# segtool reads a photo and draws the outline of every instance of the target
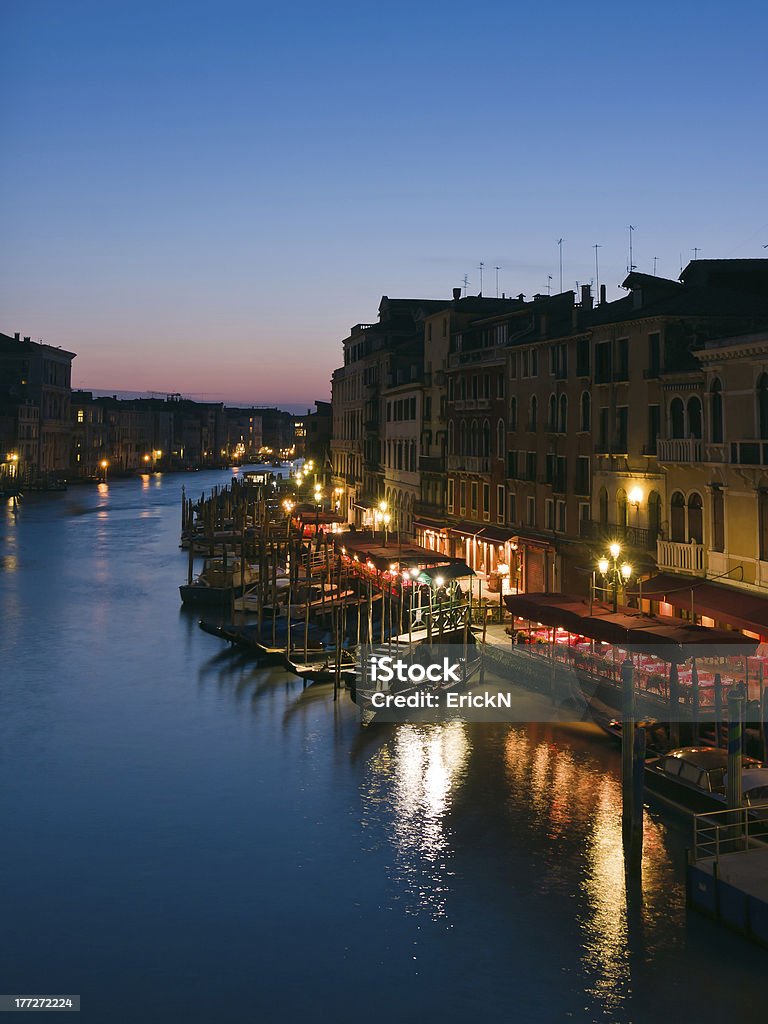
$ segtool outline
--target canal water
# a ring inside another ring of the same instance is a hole
[[[186,576],[186,554],[178,549],[181,486],[195,495],[227,477],[204,473],[143,478],[25,498],[18,510],[2,506],[0,583],[0,993],[81,994],[84,1022],[425,1021],[753,1021],[765,1007],[767,954],[684,909],[683,880],[689,826],[653,809],[647,813],[643,892],[625,889],[620,833],[619,757],[612,744],[589,726],[463,724],[361,728],[346,696],[334,704],[331,687],[308,688],[275,669],[261,669],[198,629],[196,616],[180,609],[178,586]]]

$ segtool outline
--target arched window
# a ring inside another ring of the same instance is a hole
[[[485,420],[482,427],[482,450],[480,454],[485,457],[490,457],[491,447],[491,429],[489,421]]]
[[[470,428],[470,455],[477,456],[480,454],[480,434],[478,420],[472,420]]]
[[[534,431],[537,429],[537,399],[535,395],[533,395],[530,400],[529,411],[529,430]]]
[[[672,438],[683,438],[685,435],[685,419],[683,402],[678,396],[672,400],[670,407],[670,430]]]
[[[713,443],[722,443],[723,439],[723,417],[722,388],[720,380],[716,378],[712,383],[710,391],[711,401],[711,439]]]
[[[607,490],[604,486],[600,488],[598,500],[599,510],[599,522],[603,524],[608,524],[608,494]]]
[[[689,497],[688,502],[688,541],[694,541],[699,544],[703,544],[703,505],[701,496],[694,491]]]
[[[496,453],[499,458],[504,458],[506,453],[506,431],[503,419],[499,419],[497,425],[497,451]]]
[[[549,396],[548,411],[548,418],[547,425],[549,430],[553,431],[557,431],[557,413],[556,398],[554,394]]]
[[[566,395],[564,394],[560,396],[559,403],[559,416],[558,429],[560,433],[567,433],[567,416],[568,404]]]
[[[670,532],[672,541],[682,543],[686,542],[685,515],[685,499],[681,492],[677,491],[672,494],[670,505]]]
[[[661,516],[661,498],[658,492],[650,491],[648,498],[648,527],[652,540],[660,533],[662,517]]]
[[[510,400],[509,413],[509,427],[510,431],[517,431],[518,422],[517,413],[517,398],[513,396]]]
[[[448,436],[447,438],[448,454],[452,455],[455,453],[454,444],[455,440],[454,433],[454,421],[450,420],[448,424]]]
[[[616,495],[617,521],[618,526],[622,527],[626,527],[628,522],[628,509],[627,496],[626,491],[622,488],[618,488]]]
[[[688,425],[688,433],[691,438],[702,439],[702,408],[700,399],[696,396],[692,396],[688,401],[687,405]]]
[[[462,419],[459,424],[459,448],[458,455],[468,455],[467,430],[467,426],[466,421]]]
[[[762,374],[758,381],[757,389],[758,419],[759,437],[762,439],[768,439],[768,375]]]
[[[581,400],[581,431],[591,431],[591,402],[589,392],[586,391],[582,393]]]

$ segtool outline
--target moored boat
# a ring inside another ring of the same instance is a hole
[[[645,781],[648,788],[663,798],[692,813],[705,813],[726,808],[726,777],[728,766],[728,755],[726,749],[700,746],[679,748],[646,762]],[[768,769],[752,757],[743,757],[742,787],[744,802],[748,805],[765,801],[765,795],[768,791]]]

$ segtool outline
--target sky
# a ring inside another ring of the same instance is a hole
[[[0,126],[3,142],[0,175],[0,329],[76,351],[72,380],[75,387],[182,393],[211,400],[301,406],[328,397],[330,373],[342,360],[341,342],[354,323],[375,321],[381,295],[448,299],[467,275],[469,294],[484,290],[510,294],[559,291],[559,238],[563,239],[563,288],[598,280],[617,298],[628,264],[628,225],[634,225],[633,263],[642,271],[674,278],[691,258],[768,256],[768,147],[765,58],[768,11],[756,3],[715,4],[705,0],[619,5],[414,2],[302,3],[87,0],[0,0]]]

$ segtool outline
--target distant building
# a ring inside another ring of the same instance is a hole
[[[223,410],[225,437],[221,450],[221,454],[229,462],[235,461],[254,462],[258,460],[260,450],[264,444],[263,439],[262,417],[255,408],[236,408],[228,407]]]
[[[41,343],[33,343],[29,337],[21,338],[17,332],[13,337],[0,333],[0,417],[3,423],[3,450],[0,454],[4,474],[12,468],[22,480],[32,481],[65,477],[69,467],[72,432],[70,409],[71,387],[71,364],[76,354]]]

